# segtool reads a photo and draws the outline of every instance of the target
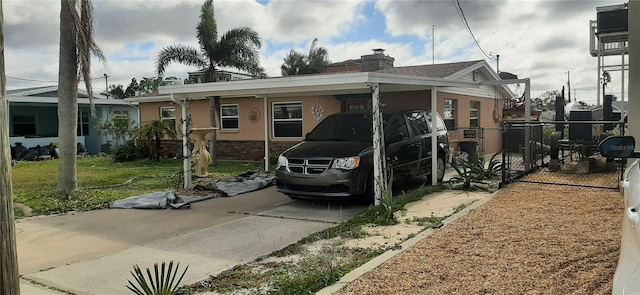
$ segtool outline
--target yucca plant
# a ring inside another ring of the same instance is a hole
[[[174,295],[189,266],[185,268],[180,277],[176,281],[176,277],[178,273],[179,263],[176,264],[175,269],[173,266],[173,261],[170,261],[167,266],[166,262],[162,262],[160,268],[156,262],[153,268],[153,276],[150,269],[146,267],[146,277],[138,265],[133,266],[134,269],[131,273],[135,279],[135,283],[130,280],[128,282],[127,288],[135,294],[140,295]]]
[[[470,187],[472,182],[480,182],[494,178],[498,175],[502,168],[502,162],[496,159],[496,156],[500,154],[496,153],[491,158],[487,166],[484,165],[484,161],[480,158],[469,160],[459,159],[453,163],[453,167],[459,175],[452,178],[452,180],[463,182],[463,187],[468,188]]]

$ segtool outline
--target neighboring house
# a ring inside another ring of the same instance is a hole
[[[57,86],[39,87],[7,90],[7,99],[9,107],[9,124],[10,144],[14,146],[16,142],[21,142],[25,147],[44,146],[58,142],[58,95]],[[90,154],[98,153],[102,144],[111,143],[112,139],[109,135],[99,134],[97,127],[99,121],[109,120],[115,114],[127,114],[132,121],[139,123],[139,115],[137,104],[118,99],[107,99],[98,94],[94,94],[94,103],[96,110],[95,116],[91,116],[89,99],[86,91],[78,89],[78,142],[84,145]]]
[[[254,78],[251,75],[235,72],[224,70],[216,70],[214,76],[214,82],[232,81],[250,79]],[[188,81],[191,83],[204,83],[205,79],[205,74],[206,70],[201,70],[192,72],[188,72]]]
[[[179,131],[184,109],[191,114],[191,127],[210,127],[210,97],[219,96],[221,102],[217,136],[219,159],[239,160],[260,159],[266,156],[273,157],[285,149],[299,142],[325,117],[333,113],[367,109],[371,108],[372,94],[375,89],[379,90],[384,110],[417,108],[431,110],[432,95],[435,99],[436,109],[444,118],[449,129],[451,146],[457,149],[460,141],[482,141],[485,154],[499,151],[501,147],[501,124],[503,100],[514,96],[507,87],[486,85],[481,83],[499,80],[498,76],[486,62],[481,60],[441,64],[393,67],[394,59],[384,54],[383,50],[374,50],[373,54],[365,55],[358,59],[327,65],[326,73],[313,75],[296,76],[160,87],[160,96],[150,97],[128,98],[129,101],[139,102],[142,122],[159,117],[175,121]],[[480,132],[485,129],[493,132]]]

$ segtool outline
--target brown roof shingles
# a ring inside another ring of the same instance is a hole
[[[482,61],[480,59],[475,61],[459,62],[442,64],[424,65],[409,66],[388,68],[375,71],[375,72],[395,74],[406,75],[420,76],[438,78],[444,78],[454,74]]]

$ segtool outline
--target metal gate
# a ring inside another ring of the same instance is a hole
[[[533,122],[529,123],[509,122],[503,124],[503,147],[502,151],[503,165],[501,186],[514,182],[525,182],[541,184],[574,186],[595,188],[618,189],[624,167],[624,161],[604,158],[598,153],[598,142],[609,135],[624,135],[624,124],[620,124],[608,132],[602,132],[605,121],[582,121],[577,122]]]

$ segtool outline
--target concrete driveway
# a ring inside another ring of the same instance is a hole
[[[180,263],[181,267],[190,266],[183,283],[194,283],[238,264],[248,262],[298,241],[302,238],[348,219],[366,207],[356,203],[336,203],[301,201],[294,201],[276,192],[274,186],[265,189],[229,198],[218,198],[194,203],[190,209],[164,210],[110,209],[20,220],[17,224],[17,247],[20,273],[24,278],[21,286],[23,294],[64,294],[36,285],[41,284],[63,291],[78,294],[130,294],[125,287],[134,263],[144,268],[163,261],[173,260]]]

